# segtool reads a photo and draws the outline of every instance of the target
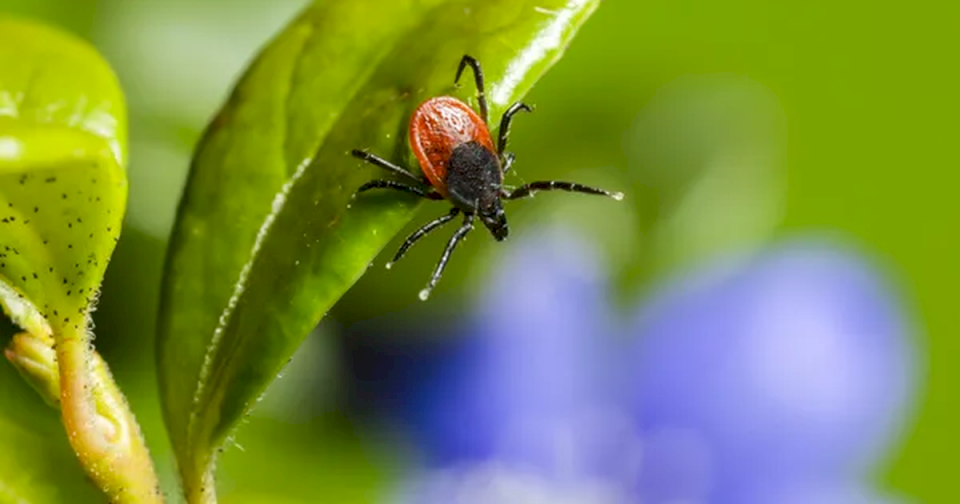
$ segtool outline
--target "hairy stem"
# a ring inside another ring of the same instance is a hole
[[[89,476],[106,494],[113,503],[148,503],[163,502],[153,466],[138,425],[123,395],[115,383],[105,363],[93,350],[85,333],[66,329],[55,347],[60,379],[60,404],[63,423],[71,445]]]

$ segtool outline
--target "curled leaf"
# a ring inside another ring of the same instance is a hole
[[[49,333],[37,335],[29,332],[15,334],[8,347],[4,352],[5,357],[16,367],[23,377],[40,395],[50,406],[58,406],[60,399],[60,385],[55,346],[55,342]]]

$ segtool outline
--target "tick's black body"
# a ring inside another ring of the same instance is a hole
[[[454,206],[449,213],[428,223],[410,235],[401,246],[387,267],[399,260],[416,241],[463,213],[464,222],[449,241],[426,288],[419,293],[424,301],[440,278],[454,248],[474,228],[474,219],[477,215],[497,241],[503,241],[509,232],[502,201],[530,197],[538,190],[559,190],[609,196],[619,200],[623,195],[570,182],[542,181],[526,184],[512,191],[503,188],[503,178],[513,164],[514,154],[505,151],[512,116],[521,111],[533,111],[523,103],[515,103],[504,114],[501,120],[496,151],[487,126],[487,104],[485,99],[483,73],[476,59],[464,55],[458,68],[455,84],[468,64],[473,69],[478,93],[479,116],[463,102],[449,97],[432,98],[420,105],[411,120],[410,131],[411,143],[424,175],[420,177],[375,155],[359,150],[351,151],[354,156],[414,181],[415,185],[389,180],[373,180],[360,187],[358,192],[379,188],[399,190],[435,200],[448,199]]]
[[[498,242],[504,240],[508,234],[508,227],[501,199],[503,176],[500,162],[495,154],[478,142],[473,141],[461,144],[454,149],[448,164],[447,183],[448,198],[455,206],[468,213],[477,213]]]

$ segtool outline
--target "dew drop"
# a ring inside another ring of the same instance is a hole
[[[431,291],[427,288],[423,288],[419,293],[419,298],[421,301],[425,301],[429,298],[430,292]]]

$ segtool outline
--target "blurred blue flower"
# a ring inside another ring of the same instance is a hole
[[[855,254],[824,242],[794,241],[753,257],[724,260],[666,283],[620,323],[593,255],[582,243],[558,230],[521,242],[496,273],[456,346],[416,364],[421,373],[393,395],[426,461],[398,493],[397,502],[435,503],[664,503],[669,502],[786,504],[887,503],[870,485],[871,467],[890,447],[904,419],[912,386],[912,356],[904,314],[890,286]]]
[[[883,455],[902,420],[911,387],[911,355],[905,322],[890,288],[859,257],[819,243],[794,243],[770,251],[748,262],[688,278],[646,306],[633,325],[640,337],[633,352],[632,407],[639,425],[646,433],[668,432],[659,450],[672,453],[672,464],[683,466],[698,462],[708,464],[710,495],[724,496],[726,502],[746,502],[740,493],[753,492],[758,484],[778,487],[804,481],[842,485],[867,478],[874,462]],[[670,479],[659,478],[653,467],[642,478],[641,493],[663,498],[686,498],[682,489],[669,489]],[[698,452],[685,461],[671,445],[677,442]]]

